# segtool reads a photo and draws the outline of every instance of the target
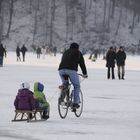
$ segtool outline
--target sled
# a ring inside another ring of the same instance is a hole
[[[12,122],[25,121],[30,122],[45,121],[45,119],[42,119],[43,111],[44,110],[38,110],[34,111],[28,110],[15,110],[15,115],[13,120],[12,121]],[[32,117],[30,117],[30,114],[32,114]]]

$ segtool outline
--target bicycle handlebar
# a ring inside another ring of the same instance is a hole
[[[77,74],[83,78],[87,78],[88,76],[86,74],[86,76],[82,74],[78,74],[80,73]]]

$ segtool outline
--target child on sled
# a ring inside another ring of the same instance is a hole
[[[50,106],[46,99],[44,92],[43,94],[44,86],[42,83],[38,82],[37,82],[35,83],[34,84],[34,94],[33,95],[36,100],[37,100],[37,105],[38,103],[37,107],[38,111],[40,108],[40,110],[44,110],[43,113],[42,118],[44,119],[48,119],[49,117],[50,110]]]
[[[28,110],[35,111],[36,109],[36,101],[33,96],[33,92],[29,90],[30,88],[30,86],[28,82],[25,82],[20,85],[20,89],[19,89],[15,99],[14,101],[14,105],[16,110]],[[32,118],[32,114],[30,114],[30,118]]]

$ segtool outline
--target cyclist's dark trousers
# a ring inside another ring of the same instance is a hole
[[[114,71],[114,67],[108,67],[107,78],[110,79],[110,72],[112,75],[112,79],[115,79]],[[111,73],[110,71],[111,69]]]

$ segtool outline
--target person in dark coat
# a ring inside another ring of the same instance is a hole
[[[57,47],[55,45],[53,49],[54,56],[56,56],[57,51]]]
[[[112,73],[112,79],[115,79],[114,69],[115,65],[116,53],[114,51],[113,47],[110,47],[106,55],[106,66],[108,69],[107,74],[107,78],[110,79],[110,69]]]
[[[25,55],[27,51],[27,49],[24,44],[21,49],[22,54],[23,58],[23,61],[25,61]]]
[[[70,48],[64,52],[58,69],[59,70],[59,74],[61,78],[63,85],[67,85],[67,79],[66,81],[64,75],[68,75],[74,87],[74,100],[73,107],[78,108],[79,106],[79,97],[80,85],[79,78],[77,73],[78,69],[78,65],[79,65],[85,78],[87,78],[87,70],[85,64],[84,58],[82,54],[79,50],[79,45],[76,43],[72,43],[70,46]]]
[[[41,52],[41,48],[39,46],[36,51],[37,57],[39,60]]]
[[[21,61],[20,54],[20,49],[18,45],[16,49],[17,61],[19,61],[17,60]]]
[[[5,56],[6,58],[6,52],[5,47],[4,49],[2,42],[0,45],[0,67],[4,66],[3,65],[3,57]]]
[[[33,96],[33,92],[29,90],[30,86],[29,83],[25,82],[23,84],[22,82],[20,89],[19,89],[15,99],[14,104],[16,110],[35,110],[36,108],[36,101]]]
[[[123,45],[122,47],[121,45],[117,53],[116,54],[116,58],[118,70],[118,77],[119,79],[123,79],[124,81],[125,67],[126,53],[124,51]]]

